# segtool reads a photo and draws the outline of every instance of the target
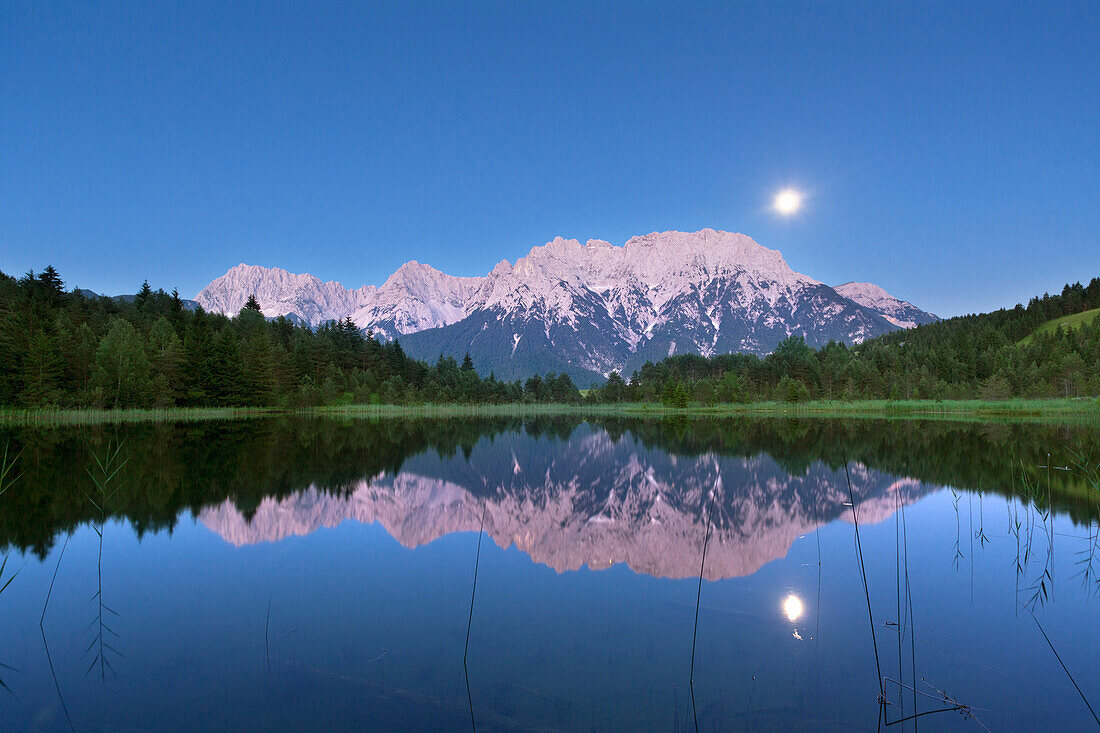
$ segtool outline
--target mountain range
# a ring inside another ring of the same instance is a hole
[[[385,339],[399,338],[404,349],[415,357],[432,360],[441,354],[460,358],[468,352],[479,370],[509,380],[551,371],[565,371],[582,385],[601,380],[614,370],[628,375],[648,360],[655,361],[674,354],[769,353],[785,338],[796,334],[815,347],[834,340],[852,344],[887,332],[938,320],[934,316],[872,284],[851,282],[832,287],[793,270],[779,253],[742,234],[706,229],[691,233],[673,231],[634,237],[620,247],[601,240],[580,241],[557,238],[512,264],[503,260],[485,277],[455,277],[413,260],[403,265],[381,285],[349,290],[337,282],[323,282],[311,275],[245,264],[236,266],[204,288],[194,299],[207,310],[234,316],[254,294],[267,317],[283,316],[309,327],[350,317],[356,326]]]
[[[845,474],[818,462],[792,474],[766,453],[742,459],[714,455],[678,456],[647,447],[630,435],[614,439],[606,431],[581,428],[567,441],[547,450],[546,442],[518,432],[479,442],[467,456],[423,454],[408,459],[397,473],[388,472],[353,482],[335,493],[312,486],[283,498],[266,498],[246,514],[229,500],[201,509],[198,520],[228,542],[239,546],[303,535],[347,521],[380,522],[391,536],[408,548],[422,546],[450,533],[483,530],[502,548],[517,547],[535,561],[561,572],[586,567],[599,570],[622,562],[636,572],[658,577],[683,578],[697,575],[708,521],[714,526],[703,575],[710,580],[750,575],[771,561],[785,556],[796,539],[838,519],[850,522],[852,513]],[[860,523],[882,522],[901,505],[913,503],[938,487],[854,464],[851,475]]]
[[[106,296],[88,289],[77,289],[74,291],[85,298],[92,299],[106,297],[116,302],[133,303],[138,295],[134,294],[127,294],[111,296]],[[200,307],[198,301],[187,299],[181,299],[182,307],[186,310],[195,310]]]

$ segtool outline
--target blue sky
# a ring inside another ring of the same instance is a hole
[[[1093,3],[917,3],[751,2],[706,4],[626,2],[376,3],[47,3],[0,2],[0,270],[16,274],[53,263],[68,283],[109,293],[134,292],[142,279],[189,296],[237,262],[274,265],[355,286],[380,282],[402,262],[414,258],[455,274],[478,275],[558,235],[623,243],[631,234],[708,227],[743,232],[782,252],[792,267],[828,283],[868,280],[943,316],[993,308],[1100,274],[1100,5]],[[790,184],[810,196],[800,216],[780,220],[767,209],[774,192]]]

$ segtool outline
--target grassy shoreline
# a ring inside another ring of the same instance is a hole
[[[185,408],[128,410],[52,409],[28,410],[0,409],[0,426],[43,427],[155,422],[159,423],[249,419],[280,416],[302,417],[387,418],[414,417],[458,417],[587,416],[659,417],[680,416],[721,418],[730,417],[871,418],[904,419],[957,419],[973,421],[1031,421],[1075,424],[1100,421],[1100,398],[1079,398],[1075,399],[1007,400],[890,401],[882,400],[846,401],[813,401],[801,403],[768,402],[675,408],[653,403],[585,404],[449,404],[336,406],[304,409],[254,408]]]

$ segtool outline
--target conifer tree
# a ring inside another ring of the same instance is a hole
[[[184,399],[186,388],[186,352],[183,343],[168,320],[162,317],[151,327],[149,335],[149,347],[150,361],[155,372],[152,388],[154,404],[158,407],[171,407]]]
[[[36,407],[56,403],[59,397],[58,383],[62,370],[56,343],[46,333],[39,331],[30,337],[27,350],[22,362],[22,381],[21,402],[28,407]]]
[[[145,312],[151,307],[152,292],[151,288],[147,280],[145,280],[134,299],[134,303],[139,312]]]
[[[257,407],[274,405],[276,384],[275,371],[270,340],[266,333],[260,332],[251,338],[243,354],[242,387],[242,397],[244,404]]]
[[[52,297],[60,296],[63,292],[64,284],[56,270],[52,265],[48,265],[38,276],[38,281],[41,285],[44,292],[47,296]]]

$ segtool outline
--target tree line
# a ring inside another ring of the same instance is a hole
[[[187,307],[176,292],[153,291],[147,281],[133,298],[88,297],[75,290],[68,292],[53,266],[19,279],[0,273],[0,405],[28,407],[309,407],[348,404],[580,402],[583,397],[567,374],[550,374],[509,382],[479,374],[468,355],[462,362],[441,355],[433,365],[408,357],[397,339],[384,342],[347,319],[311,329],[283,318],[265,319],[254,296],[234,318]],[[887,334],[854,346],[833,342],[815,350],[798,337],[787,338],[770,354],[679,355],[644,364],[628,381],[615,372],[584,398],[592,403],[657,402],[676,407],[771,400],[794,402],[816,399],[984,399],[1100,396],[1100,319],[1086,320],[1075,327],[1035,332],[1051,319],[1100,308],[1100,277],[1085,286],[1077,283],[1009,309],[954,318]]]
[[[280,499],[311,487],[342,497],[381,473],[397,474],[409,459],[429,452],[443,459],[483,452],[478,469],[488,481],[471,481],[462,461],[452,465],[455,480],[476,496],[495,496],[494,471],[512,473],[512,463],[488,460],[496,437],[518,431],[542,443],[540,450],[555,452],[554,444],[569,441],[586,422],[615,441],[634,440],[645,450],[685,457],[712,455],[749,459],[767,454],[785,470],[799,476],[819,461],[836,471],[849,462],[935,485],[1015,495],[1025,487],[1041,485],[1052,492],[1042,500],[1085,524],[1097,518],[1095,476],[1074,462],[1100,440],[1100,428],[1092,426],[1069,430],[1059,426],[869,420],[692,418],[676,415],[662,419],[562,416],[340,421],[282,416],[245,420],[215,420],[192,423],[147,423],[48,430],[0,427],[0,447],[7,446],[19,482],[0,498],[0,555],[10,546],[44,558],[59,537],[103,516],[88,498],[89,478],[85,469],[119,443],[127,463],[118,476],[117,492],[103,508],[108,516],[126,518],[139,535],[173,528],[182,517],[229,500],[250,517],[265,498]],[[1048,456],[1059,465],[1072,465],[1074,471],[1043,472]]]
[[[784,341],[763,359],[751,354],[723,354],[708,358],[689,354],[673,356],[656,363],[647,362],[627,381],[615,373],[588,397],[602,402],[657,401],[674,406],[774,400],[796,402],[814,399],[986,399],[1100,396],[1100,318],[1087,319],[1077,326],[1036,333],[1036,329],[1053,319],[1100,308],[1100,277],[1087,284],[1066,285],[1060,294],[1035,297],[1027,304],[983,314],[957,317],[880,336],[855,346],[832,342],[816,350],[796,336]]]
[[[282,318],[266,320],[254,296],[235,318],[186,307],[176,291],[153,290],[146,281],[132,299],[87,296],[76,290],[68,291],[53,266],[18,279],[0,272],[0,405],[24,407],[107,408],[238,407],[309,407],[346,404],[440,402],[477,403],[580,401],[581,395],[567,374],[549,374],[511,383],[479,375],[468,356],[462,363],[442,355],[433,366],[407,356],[397,339],[385,342],[357,328],[349,319],[311,329]]]

